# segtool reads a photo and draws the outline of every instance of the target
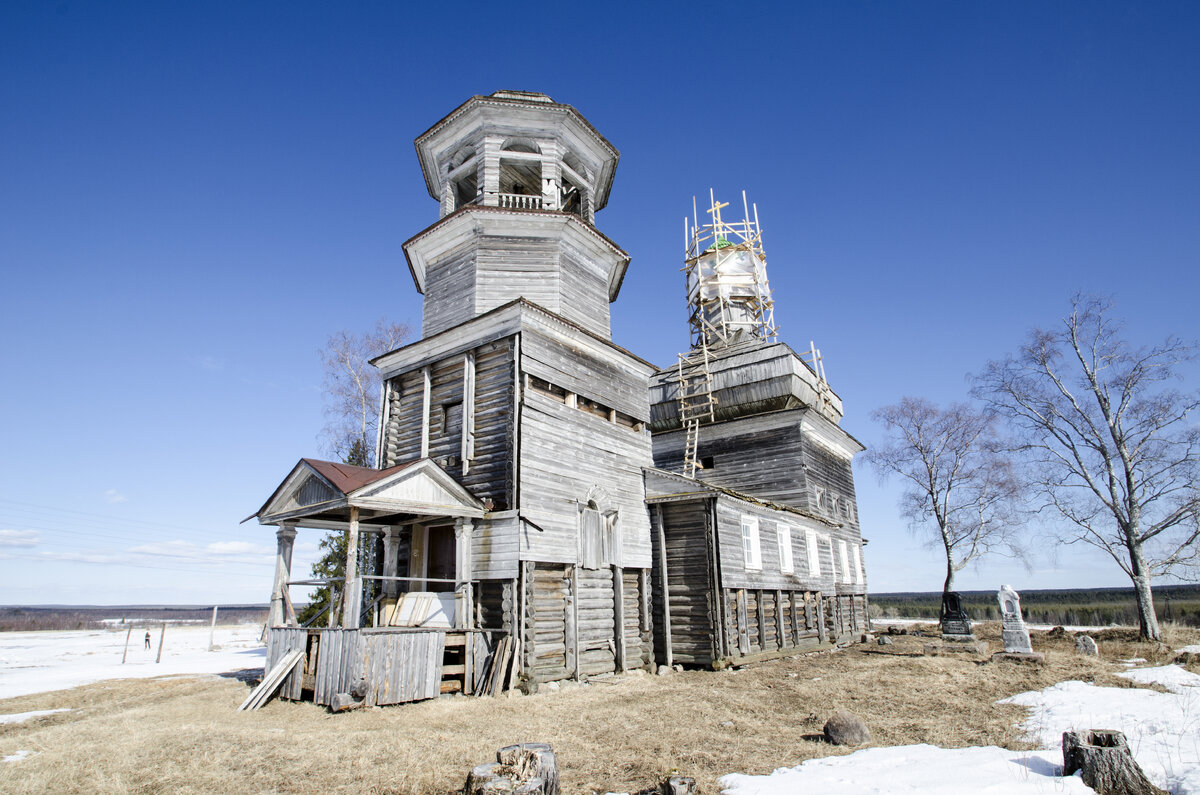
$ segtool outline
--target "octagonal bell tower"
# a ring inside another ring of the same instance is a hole
[[[424,295],[423,336],[433,335],[520,297],[536,303],[607,339],[611,338],[609,303],[616,299],[630,257],[594,227],[595,212],[606,205],[620,153],[573,108],[539,93],[503,91],[470,99],[416,139],[415,144],[429,194],[440,203],[440,220],[403,244],[416,289]]]

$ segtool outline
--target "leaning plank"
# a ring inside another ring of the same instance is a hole
[[[297,649],[290,652],[264,676],[263,680],[239,707],[238,712],[248,709],[257,710],[279,687],[292,670],[304,657],[304,649]]]

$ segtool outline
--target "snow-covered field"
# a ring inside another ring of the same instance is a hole
[[[729,775],[720,779],[726,795],[783,795],[800,792],[819,792],[827,795],[925,793],[940,795],[965,792],[1021,795],[1091,792],[1078,777],[1061,779],[1061,735],[1067,730],[1112,729],[1124,732],[1134,756],[1150,779],[1175,795],[1200,795],[1200,677],[1174,665],[1151,668],[1137,668],[1119,675],[1141,683],[1158,683],[1169,690],[1168,694],[1146,689],[1107,688],[1076,681],[1063,682],[1043,690],[1019,694],[1004,701],[1031,708],[1030,715],[1020,728],[1044,750],[1019,752],[994,747],[943,749],[927,745],[870,748],[842,756],[810,760],[794,768],[781,768],[766,776]]]
[[[168,625],[164,639],[161,663],[156,663],[160,631],[157,627],[151,630],[151,648],[145,648],[145,628],[135,628],[130,638],[127,661],[121,664],[126,640],[126,629],[68,631],[10,632],[0,633],[0,699],[35,693],[65,689],[108,679],[153,677],[162,675],[219,673],[263,666],[266,648],[259,643],[261,625],[217,626],[214,638],[215,649],[209,652],[210,630],[208,626]]]

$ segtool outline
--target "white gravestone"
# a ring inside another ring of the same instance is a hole
[[[1033,654],[1028,631],[1025,626],[1020,609],[1020,597],[1009,585],[1003,585],[998,593],[998,600],[1000,605],[1002,617],[1002,634],[1005,652],[1016,653]]]

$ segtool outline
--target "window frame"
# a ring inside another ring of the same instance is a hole
[[[762,562],[759,520],[757,516],[741,515],[741,532],[744,567],[747,571],[762,571]]]
[[[779,554],[780,572],[783,574],[794,574],[795,570],[791,534],[791,527],[782,523],[776,523],[777,542]]]

